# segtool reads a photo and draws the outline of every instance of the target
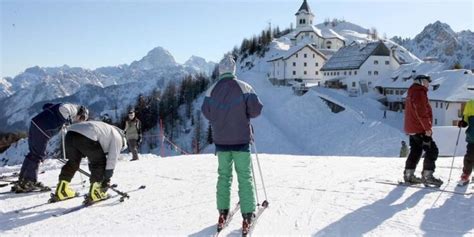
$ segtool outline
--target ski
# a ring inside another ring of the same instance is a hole
[[[2,183],[4,184],[0,184],[0,187],[5,187],[11,184],[12,183]]]
[[[440,189],[439,187],[426,186],[422,186],[417,184],[411,184],[413,185],[406,184],[403,182],[399,182],[381,181],[376,181],[376,183],[383,184],[391,185],[396,186],[401,186],[409,188],[411,188],[426,189],[435,191],[448,193],[460,195],[473,195],[474,193],[474,192],[463,192],[447,190]]]
[[[94,205],[101,202],[112,198],[118,196],[116,195],[112,196],[109,196],[108,198],[93,202],[88,202],[84,201],[81,205],[74,207],[68,209],[62,212],[53,214],[52,216],[57,217],[58,217],[75,212],[76,212],[83,209]]]
[[[0,180],[5,179],[18,177],[19,175],[19,173],[15,172],[9,175],[0,175]]]
[[[215,235],[213,236],[219,236],[219,235],[222,231],[224,229],[228,226],[232,219],[235,214],[239,211],[240,207],[240,203],[239,201],[229,213],[228,213],[226,221],[221,225],[217,224],[217,231]]]
[[[262,206],[259,206],[254,218],[251,223],[249,227],[248,231],[246,231],[242,230],[242,237],[245,237],[251,235],[256,225],[259,218],[267,208],[268,207],[268,203],[266,200],[260,205]]]

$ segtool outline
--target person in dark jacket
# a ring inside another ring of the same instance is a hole
[[[239,195],[241,212],[243,217],[243,229],[247,228],[252,220],[256,206],[255,195],[251,170],[251,156],[250,152],[251,132],[250,119],[255,118],[260,115],[263,106],[252,87],[248,84],[237,79],[235,75],[236,65],[234,59],[227,55],[219,64],[219,80],[208,89],[201,109],[203,114],[209,121],[212,127],[214,141],[218,158],[217,207],[219,213],[218,230],[221,228],[228,215],[230,206],[230,195],[232,179],[232,167],[234,162],[239,184]]]
[[[51,201],[59,201],[75,197],[76,193],[69,184],[75,173],[79,168],[82,158],[87,157],[89,162],[90,178],[90,185],[89,194],[87,197],[87,202],[95,202],[108,198],[107,190],[110,185],[110,179],[112,178],[114,171],[120,152],[127,147],[125,135],[122,130],[114,126],[101,121],[88,121],[70,125],[65,138],[65,145],[67,162],[62,168],[59,177],[59,182]]]
[[[43,106],[43,110],[39,114],[32,118],[29,129],[28,138],[29,151],[24,160],[20,171],[18,183],[12,187],[12,191],[19,193],[24,192],[28,192],[38,190],[49,190],[49,188],[37,181],[39,164],[46,158],[46,149],[48,141],[59,132],[63,125],[87,120],[89,112],[87,108],[80,105],[65,103],[51,104],[53,103],[48,103]]]
[[[431,78],[426,75],[419,75],[414,78],[414,82],[408,90],[405,105],[405,109],[404,127],[405,131],[409,136],[410,152],[406,161],[404,173],[404,181],[409,184],[423,183],[429,186],[441,186],[443,182],[439,179],[434,177],[433,174],[435,170],[435,162],[438,156],[438,148],[432,137],[432,123],[433,119],[431,106],[430,106],[427,94]],[[421,179],[415,176],[416,167],[421,157],[423,150],[425,151],[425,155]]]
[[[131,161],[135,161],[139,159],[138,154],[138,147],[142,140],[141,126],[141,122],[136,116],[134,110],[130,110],[128,114],[128,118],[125,123],[125,126],[124,130],[127,138],[129,150],[132,152],[132,157]]]
[[[469,183],[469,178],[472,172],[474,165],[474,100],[469,100],[466,105],[463,114],[463,118],[458,124],[459,127],[468,127],[466,131],[466,135],[467,149],[463,162],[463,172],[460,178],[459,185],[465,185]]]

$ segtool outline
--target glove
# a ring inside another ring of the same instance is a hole
[[[137,142],[139,145],[142,141],[142,137],[141,133],[138,137]]]
[[[431,147],[432,137],[428,136],[423,136],[422,141],[422,145],[423,149],[430,149]]]
[[[468,123],[466,121],[462,120],[461,119],[458,123],[458,127],[461,128],[467,127],[468,125]]]
[[[112,169],[110,170],[105,170],[104,177],[102,182],[101,187],[105,193],[106,190],[107,192],[108,187],[110,187],[111,178],[113,175],[114,170]]]

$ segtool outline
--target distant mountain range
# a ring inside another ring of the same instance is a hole
[[[0,131],[5,132],[10,131],[25,130],[29,123],[30,118],[37,113],[45,102],[58,101],[65,101],[87,105],[91,108],[91,112],[99,113],[103,110],[110,110],[115,108],[124,109],[135,101],[136,97],[140,94],[146,94],[157,88],[162,88],[170,81],[178,81],[186,75],[201,73],[210,75],[216,63],[208,62],[202,58],[195,56],[191,57],[186,63],[182,64],[177,63],[172,55],[165,49],[158,47],[152,50],[143,58],[128,65],[123,65],[99,68],[92,70],[76,67],[70,67],[66,65],[59,67],[31,67],[13,78],[1,78],[0,83]]]
[[[392,40],[403,46],[422,59],[431,58],[447,64],[447,66],[451,68],[456,64],[460,64],[463,68],[470,69],[474,69],[474,33],[470,30],[465,30],[457,33],[453,31],[448,24],[437,21],[436,22],[428,25],[424,28],[422,32],[417,35],[412,39],[403,39],[400,37],[394,37]]]

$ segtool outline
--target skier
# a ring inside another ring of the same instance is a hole
[[[408,148],[405,141],[401,141],[400,157],[407,157],[408,153]]]
[[[236,64],[234,60],[231,56],[225,56],[223,60],[219,63],[219,78],[217,82],[208,89],[201,110],[205,117],[209,120],[212,127],[214,141],[218,158],[217,204],[217,208],[219,212],[218,231],[220,231],[228,217],[230,205],[230,195],[232,179],[232,164],[235,163],[235,169],[238,177],[240,206],[243,219],[242,230],[248,229],[253,219],[256,206],[255,191],[252,182],[250,146],[251,136],[250,119],[259,116],[263,106],[253,89],[250,85],[237,79],[235,75],[236,68]]]
[[[472,172],[474,164],[474,100],[469,100],[466,105],[463,114],[463,119],[458,123],[458,127],[468,127],[466,131],[467,152],[464,157],[463,173],[462,174],[459,183],[461,185],[465,185],[469,183],[469,178]]]
[[[108,198],[107,190],[110,185],[110,180],[113,175],[115,166],[119,155],[127,146],[125,135],[122,130],[116,127],[100,121],[89,121],[71,125],[68,129],[65,139],[65,146],[67,162],[62,168],[59,177],[59,181],[55,192],[52,196],[52,201],[59,201],[75,197],[76,193],[69,184],[77,170],[79,169],[82,158],[87,157],[89,162],[90,178],[90,187],[88,196],[86,198],[86,202],[96,202]]]
[[[433,176],[435,169],[435,162],[438,156],[438,149],[436,144],[432,137],[432,123],[433,119],[431,107],[429,103],[427,94],[431,78],[426,75],[419,75],[414,78],[413,84],[408,90],[405,105],[405,119],[404,124],[405,132],[409,135],[410,147],[410,152],[406,161],[404,173],[404,181],[408,184],[413,184],[422,183],[428,186],[434,186],[438,187],[442,185],[443,181]],[[425,155],[421,179],[415,176],[415,170],[424,149]]]
[[[35,191],[39,190],[44,191],[50,190],[49,187],[44,186],[42,183],[37,181],[39,164],[46,158],[46,150],[47,144],[51,137],[52,137],[58,133],[64,124],[69,124],[87,120],[89,112],[86,107],[79,105],[64,103],[53,104],[51,103],[46,103],[43,107],[41,112],[32,118],[29,129],[28,138],[29,153],[26,155],[21,168],[19,176],[18,183],[12,187],[12,191],[19,193]]]
[[[138,147],[142,140],[141,127],[141,122],[135,115],[135,114],[134,110],[130,110],[128,114],[128,118],[125,123],[125,127],[124,130],[127,138],[129,150],[132,152],[132,160],[130,161],[135,161],[139,159],[138,154]]]

